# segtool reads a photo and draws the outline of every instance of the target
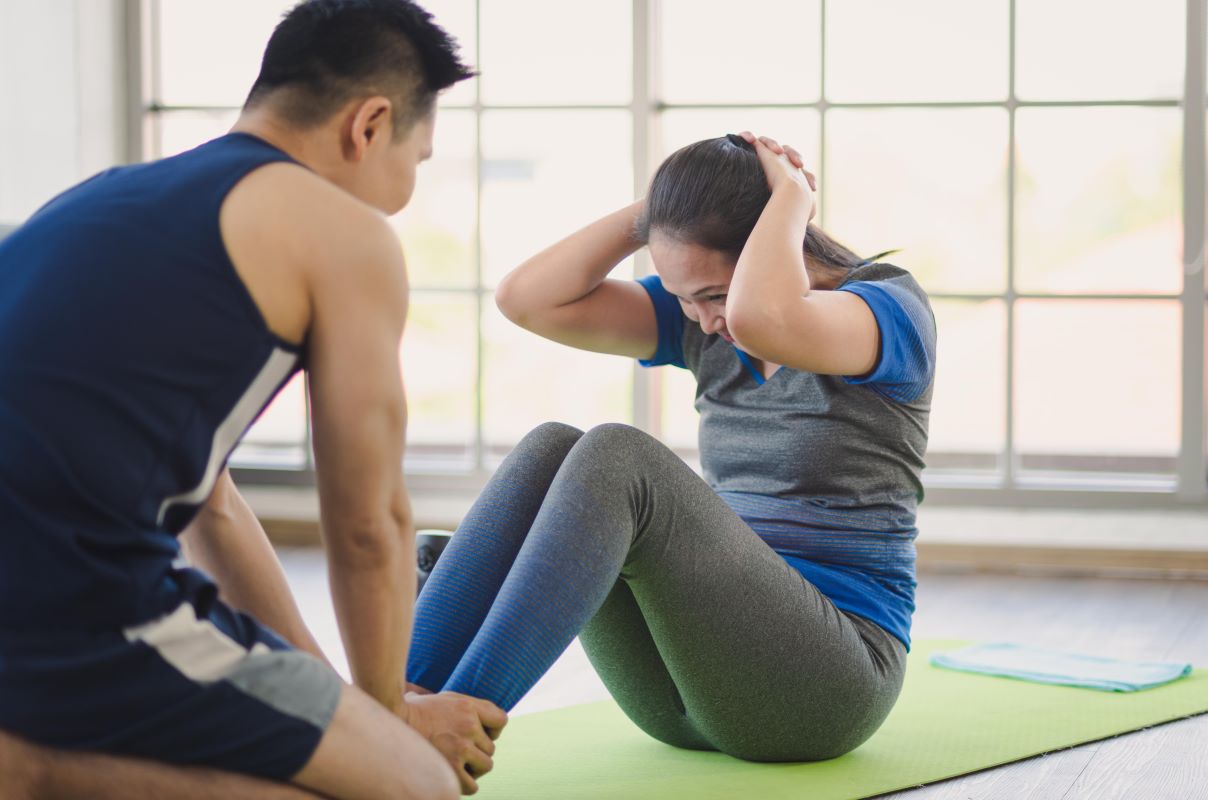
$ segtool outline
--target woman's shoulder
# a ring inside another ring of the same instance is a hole
[[[873,282],[890,280],[918,287],[921,292],[921,287],[910,271],[904,268],[888,262],[869,262],[860,265],[850,270],[840,286],[844,286],[856,281]]]
[[[866,302],[874,315],[880,334],[880,357],[872,373],[854,378],[843,378],[850,383],[877,385],[879,393],[890,399],[903,403],[914,402],[924,395],[934,376],[937,330],[934,313],[926,293],[909,271],[889,263],[873,263],[854,268],[837,290],[854,293]]]
[[[851,270],[841,283],[835,289],[860,292],[853,284],[880,284],[887,288],[891,287],[895,295],[904,292],[930,307],[930,301],[927,293],[910,271],[894,264],[883,262],[875,262],[861,265]]]

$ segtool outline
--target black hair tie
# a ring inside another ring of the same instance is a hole
[[[735,146],[747,150],[754,150],[754,147],[750,143],[740,136],[736,134],[731,133],[726,135],[726,139]]]

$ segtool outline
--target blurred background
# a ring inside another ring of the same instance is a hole
[[[646,371],[623,359],[580,353],[542,341],[503,320],[491,298],[498,279],[521,260],[583,224],[641,195],[655,166],[677,146],[747,128],[798,146],[819,178],[820,225],[863,254],[898,248],[891,260],[912,271],[931,294],[941,336],[926,483],[934,506],[1208,508],[1205,489],[1204,34],[1188,31],[1188,0],[1157,0],[1111,11],[1091,0],[746,0],[431,0],[426,4],[482,74],[441,97],[434,159],[422,167],[415,201],[393,220],[408,258],[414,290],[411,319],[401,352],[411,409],[406,467],[426,522],[452,523],[497,462],[528,429],[551,418],[584,427],[607,421],[629,422],[657,434],[691,462],[697,449],[692,377],[672,368]],[[278,0],[0,0],[0,224],[16,225],[54,193],[110,164],[172,155],[227,131],[256,73],[263,44],[288,2]],[[266,507],[287,496],[269,489],[295,487],[278,516],[306,518],[312,474],[304,385],[297,380],[264,413],[234,457],[241,484],[266,487]],[[651,267],[641,253],[619,272],[644,275]]]
[[[913,272],[931,295],[939,327],[939,355],[920,527],[916,638],[1003,638],[1118,657],[1208,659],[1208,485],[1205,462],[1205,140],[1208,33],[1205,0],[1112,3],[1078,0],[422,0],[482,74],[441,97],[434,158],[420,168],[418,194],[393,221],[408,259],[413,289],[410,322],[400,353],[411,411],[405,467],[419,527],[454,527],[498,462],[527,430],[550,419],[585,427],[608,421],[630,422],[660,437],[692,464],[697,452],[692,380],[687,372],[563,349],[512,326],[495,309],[492,291],[506,271],[562,236],[641,195],[660,160],[683,144],[748,128],[797,146],[819,178],[820,225],[864,255],[897,248],[890,260]],[[224,133],[235,119],[286,0],[0,0],[0,237],[59,191],[109,166],[172,155]],[[236,479],[275,542],[304,616],[336,667],[348,675],[324,577],[304,383],[295,380],[256,423],[234,457]],[[994,796],[1187,798],[1208,744],[1208,716],[963,779],[926,798],[986,796],[985,782],[1003,780]],[[515,710],[520,713],[607,696],[576,643]],[[618,272],[638,277],[652,268],[641,252]]]

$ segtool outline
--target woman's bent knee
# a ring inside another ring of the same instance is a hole
[[[626,470],[650,466],[657,463],[664,458],[679,460],[677,456],[659,440],[644,431],[629,425],[618,423],[605,423],[592,428],[579,441],[577,449],[588,451],[602,459],[606,463],[619,466]]]
[[[584,435],[583,431],[570,425],[552,421],[543,423],[530,431],[517,446],[561,446],[568,450]]]

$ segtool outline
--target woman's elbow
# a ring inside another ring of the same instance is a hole
[[[767,349],[766,344],[773,336],[777,322],[773,316],[759,309],[727,309],[726,327],[729,334],[738,346],[746,352],[759,358],[766,358],[762,351]]]
[[[504,277],[496,289],[494,294],[496,306],[505,318],[522,328],[529,329],[532,318],[532,311],[526,303],[525,293],[519,285],[515,270]]]
[[[514,276],[516,272],[510,272],[501,280],[494,293],[495,303],[500,312],[512,322],[517,322],[517,317],[521,315],[519,297]]]

